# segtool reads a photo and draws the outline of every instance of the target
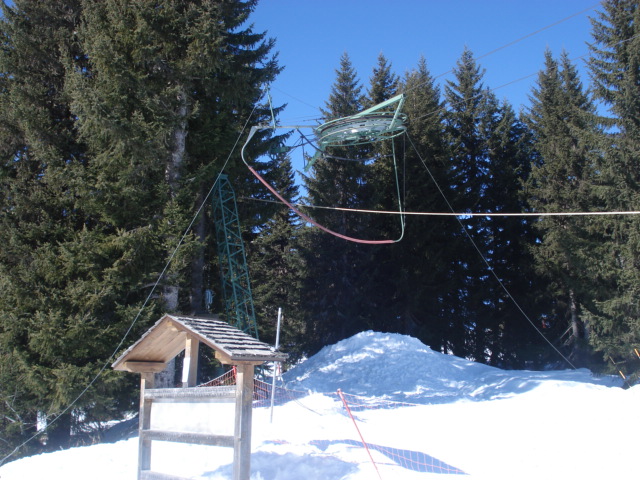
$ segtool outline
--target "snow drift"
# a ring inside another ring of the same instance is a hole
[[[616,377],[595,377],[585,370],[537,372],[501,370],[432,351],[418,340],[404,335],[364,332],[326,348],[285,374],[285,387],[309,394],[276,407],[272,424],[268,408],[254,408],[252,480],[360,480],[499,479],[636,479],[636,443],[624,440],[640,429],[637,407],[640,400],[640,385],[624,391]],[[125,441],[79,448],[21,459],[0,467],[0,480],[46,479],[51,480],[132,480],[136,479],[137,437]],[[231,450],[157,442],[153,448],[152,468],[157,471],[197,479],[220,480],[231,478]],[[347,392],[349,401],[373,399],[402,402],[390,408],[356,410],[351,420],[335,390]],[[362,438],[367,444],[370,453],[363,447]]]

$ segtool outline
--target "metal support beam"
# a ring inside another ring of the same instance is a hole
[[[238,214],[235,194],[227,176],[222,173],[215,185],[212,200],[222,288],[228,322],[237,328],[257,339],[258,335],[255,313],[248,269]]]

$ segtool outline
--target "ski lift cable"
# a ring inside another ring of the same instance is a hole
[[[640,215],[640,211],[610,211],[564,212],[518,212],[514,213],[510,212],[421,212],[360,209],[345,207],[337,207],[317,205],[302,203],[292,203],[297,207],[301,208],[314,209],[331,210],[355,213],[391,215],[412,216],[439,216],[462,217],[485,217],[489,218],[496,217],[555,217],[578,216],[602,216],[625,215]],[[274,200],[261,199],[246,197],[238,197],[239,199],[244,200],[275,203],[282,203]]]
[[[584,9],[577,12],[540,28],[523,36],[504,44],[488,52],[473,58],[477,60],[483,59],[540,33],[574,18],[594,9],[602,5],[600,1]],[[273,89],[278,91],[298,102],[304,105],[317,109],[318,107],[311,104],[299,98],[294,96],[280,88],[274,86]],[[509,82],[493,89],[491,91],[496,90],[531,77],[538,74],[534,73]],[[443,77],[453,72],[454,69],[450,69],[433,77],[433,80]],[[403,91],[403,93],[407,93],[428,83],[424,82]],[[319,117],[305,117],[306,118],[316,119]],[[586,54],[576,58],[578,59],[583,58]],[[438,113],[436,110],[430,114]]]
[[[493,88],[482,89],[482,92],[471,98],[473,99],[481,97],[485,95],[519,82],[523,81],[538,75],[540,72],[535,72],[528,75],[523,76]],[[414,121],[433,116],[446,110],[446,106],[443,105],[431,111],[413,119],[410,119]],[[617,46],[634,40],[640,36],[640,34],[637,34],[629,38],[607,45],[608,48],[612,48]],[[570,61],[574,63],[589,56],[590,52],[571,58]],[[451,104],[450,106],[455,106],[464,104],[464,101]],[[408,92],[425,84],[425,83],[414,86]]]

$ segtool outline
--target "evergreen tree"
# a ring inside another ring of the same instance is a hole
[[[518,338],[517,331],[528,327],[515,318],[518,310],[502,286],[521,292],[527,292],[526,279],[520,279],[526,264],[526,224],[520,221],[475,216],[462,219],[464,231],[459,230],[450,240],[456,254],[449,266],[449,275],[458,282],[454,289],[455,295],[447,306],[451,320],[448,326],[449,349],[458,355],[493,364],[515,364],[517,347],[508,343]],[[446,117],[446,128],[451,160],[451,185],[448,193],[455,211],[468,213],[520,211],[523,205],[521,182],[527,175],[528,167],[525,132],[509,105],[500,105],[494,95],[482,83],[483,73],[469,50],[465,50],[454,72],[455,80],[447,82],[445,97],[449,107]]]
[[[303,276],[303,268],[299,245],[299,232],[301,228],[296,215],[284,205],[280,205],[275,213],[260,230],[258,235],[249,246],[248,253],[256,312],[257,317],[262,320],[259,324],[261,340],[271,344],[275,343],[278,309],[283,308],[283,318],[280,342],[282,349],[290,355],[290,361],[296,361],[304,354],[304,328],[301,299],[301,288]],[[282,176],[271,183],[289,202],[296,202],[298,194],[298,188],[295,184],[290,160],[285,156],[279,155],[278,163]]]
[[[483,210],[494,214],[484,225],[485,244],[483,253],[491,272],[483,284],[486,298],[483,305],[488,306],[485,339],[478,346],[484,348],[484,359],[487,363],[504,367],[515,368],[540,362],[541,358],[539,354],[541,347],[548,348],[545,341],[536,333],[522,313],[521,309],[529,316],[534,316],[539,306],[532,294],[537,287],[538,278],[535,274],[530,248],[536,241],[529,219],[514,217],[502,217],[500,213],[522,212],[527,210],[524,187],[530,173],[531,149],[531,135],[524,123],[517,118],[511,106],[507,103],[494,106],[496,112],[486,132],[489,156],[488,173],[490,179],[486,190]],[[490,100],[495,104],[495,97]],[[481,349],[475,354],[480,355]]]
[[[452,218],[440,216],[407,216],[404,237],[401,242],[392,246],[393,263],[397,264],[393,278],[389,278],[389,286],[393,286],[397,292],[396,310],[393,317],[398,319],[398,330],[416,336],[436,350],[444,352],[449,351],[447,331],[450,315],[447,309],[448,297],[452,295],[454,282],[449,267],[456,252],[450,248],[451,240],[459,229],[458,224]],[[447,190],[451,182],[444,131],[444,107],[441,97],[441,93],[428,69],[425,58],[421,58],[416,68],[404,76],[402,88],[406,96],[404,111],[408,118],[404,150],[402,194],[405,210],[412,212],[445,212],[449,209],[440,189]]]
[[[305,232],[303,243],[303,253],[306,269],[304,286],[307,330],[309,341],[309,352],[313,353],[323,346],[348,337],[366,328],[369,324],[367,301],[368,296],[358,292],[366,292],[369,279],[363,273],[362,269],[369,257],[370,246],[356,244],[337,238],[317,229],[312,228]],[[333,148],[330,155],[320,159],[313,165],[312,174],[304,179],[310,204],[332,207],[362,208],[371,197],[370,187],[364,181],[366,167],[367,151],[359,147]],[[341,57],[339,69],[323,114],[329,120],[355,114],[363,109],[362,88],[347,53]],[[313,215],[318,222],[337,232],[351,236],[364,238],[371,233],[363,216],[349,212],[326,210],[314,210]]]
[[[393,284],[393,280],[398,274],[398,269],[402,268],[394,253],[399,251],[394,245],[385,244],[370,248],[370,258],[363,267],[362,276],[368,279],[370,303],[370,327],[378,331],[387,331],[398,332],[403,330],[396,311],[401,310],[399,303],[399,293]],[[368,185],[371,196],[368,208],[383,211],[399,211],[403,201],[400,184],[403,180],[404,155],[406,146],[403,137],[376,142],[365,146],[368,152],[367,174],[364,180]],[[367,95],[366,106],[371,107],[377,105],[397,95],[399,87],[399,78],[391,71],[391,66],[383,54],[379,54],[377,66],[373,70]],[[399,239],[403,233],[405,219],[397,215],[373,214],[367,221],[372,232],[379,238]]]
[[[125,395],[132,379],[118,379],[108,373],[104,381],[93,386],[70,412],[65,410],[104,364],[119,339],[113,325],[124,316],[131,318],[124,299],[133,304],[140,293],[129,289],[128,269],[145,261],[144,248],[139,256],[120,257],[130,239],[124,238],[99,249],[91,232],[91,220],[80,201],[81,191],[86,180],[87,157],[84,145],[78,141],[73,114],[65,91],[66,59],[70,58],[75,69],[85,68],[84,57],[73,36],[80,23],[80,5],[76,2],[50,2],[18,1],[13,8],[5,7],[2,28],[4,46],[0,58],[5,83],[2,95],[2,194],[0,238],[4,246],[0,255],[0,275],[3,288],[0,298],[0,333],[4,379],[0,388],[4,406],[9,406],[1,425],[6,442],[0,447],[5,454],[34,433],[37,416],[48,423],[55,419],[48,429],[46,447],[52,449],[67,445],[72,428],[81,416],[89,422],[111,418],[119,409],[132,407],[131,398]],[[117,271],[127,272],[118,285],[111,279]],[[39,444],[27,445],[23,453]],[[115,297],[123,300],[118,307]]]
[[[398,93],[399,82],[399,78],[392,72],[391,65],[386,57],[382,53],[378,55],[377,65],[373,70],[370,80],[370,87],[367,93],[367,107],[374,106],[383,102],[394,96]]]
[[[640,82],[640,8],[636,0],[611,0],[603,2],[602,9],[592,21],[592,42],[589,64],[595,98],[610,110],[608,117],[600,119],[608,128],[601,138],[602,161],[597,165],[600,175],[597,192],[605,209],[612,211],[636,210],[640,199],[640,172],[637,155],[640,150],[640,95],[638,95]],[[638,302],[640,291],[640,253],[639,244],[640,220],[635,215],[601,218],[599,231],[606,234],[606,240],[596,254],[597,261],[594,276],[598,281],[590,316],[591,326],[591,343],[606,359],[616,362],[634,359],[634,348],[640,347],[640,306]]]
[[[537,87],[533,90],[532,103],[528,116],[528,122],[533,133],[538,158],[533,167],[528,189],[530,206],[537,212],[580,212],[594,207],[593,183],[597,172],[594,168],[593,147],[588,141],[595,131],[593,120],[594,106],[584,93],[575,68],[564,52],[559,64],[548,50],[545,54],[545,70],[539,74]],[[564,344],[570,346],[570,352],[576,362],[586,362],[589,329],[582,311],[592,287],[585,280],[585,273],[591,262],[589,244],[589,219],[585,217],[543,217],[535,224],[541,240],[533,249],[539,271],[547,278],[551,299],[550,310],[545,313],[544,326],[554,329],[554,336],[562,338]]]
[[[11,449],[34,430],[37,417],[49,421],[65,410],[87,384],[92,386],[47,430],[47,449],[67,445],[76,422],[88,423],[111,419],[135,406],[135,379],[105,370],[97,383],[89,384],[108,359],[138,312],[180,236],[210,187],[261,94],[259,84],[271,80],[280,68],[269,55],[273,42],[243,26],[257,2],[232,1],[223,3],[186,1],[158,2],[41,2],[22,0],[6,11],[2,26],[4,47],[0,55],[3,88],[0,94],[2,148],[0,200],[1,240],[8,246],[0,251],[0,363],[1,384],[2,428],[9,443],[1,447]],[[163,293],[178,293],[180,311],[200,310],[204,267],[212,258],[206,213],[175,259]],[[154,302],[142,313],[130,339],[159,315],[161,304]],[[247,192],[253,187],[244,168],[232,161],[228,168]]]
[[[96,184],[110,181],[111,171],[118,171],[119,189],[100,190],[100,195],[133,195],[131,202],[146,210],[129,209],[120,215],[130,215],[133,222],[151,218],[170,251],[215,178],[260,95],[259,85],[272,79],[279,69],[268,56],[273,43],[250,29],[240,29],[257,2],[228,2],[221,6],[208,2],[174,1],[159,7],[153,2],[143,2],[127,8],[126,2],[116,0],[90,4],[85,13],[86,27],[80,34],[91,59],[91,75],[76,73],[74,93],[83,138],[96,152]],[[195,237],[186,242],[167,279],[167,286],[180,288],[178,308],[184,311],[202,311],[203,272],[209,259],[201,248],[210,227],[205,211],[196,227]],[[249,173],[243,167],[231,164],[229,172],[236,184],[246,182]],[[236,191],[246,194],[246,188],[238,185]],[[100,206],[108,202],[99,197]],[[121,224],[128,220],[115,218]],[[136,177],[143,174],[144,182]]]
[[[465,49],[454,71],[455,79],[446,83],[445,96],[448,107],[446,118],[446,131],[450,152],[452,174],[449,194],[452,207],[459,212],[478,212],[486,208],[486,191],[489,180],[489,156],[486,132],[496,113],[491,93],[482,84],[483,73],[469,50]],[[458,254],[449,267],[449,275],[458,282],[454,289],[454,296],[451,304],[447,305],[451,318],[448,328],[449,348],[456,355],[464,357],[476,355],[482,343],[481,336],[485,334],[483,323],[487,316],[483,286],[487,278],[486,269],[467,236],[474,240],[484,255],[486,239],[485,235],[487,218],[473,217],[463,220],[465,233],[459,230],[451,240]],[[475,360],[482,361],[482,355]]]

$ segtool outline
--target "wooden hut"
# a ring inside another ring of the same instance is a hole
[[[151,446],[153,440],[233,447],[234,451],[233,480],[249,480],[250,472],[252,403],[254,390],[254,367],[266,362],[283,361],[287,358],[286,354],[272,351],[269,345],[259,341],[225,322],[213,317],[192,317],[166,314],[111,365],[117,370],[139,373],[141,377],[140,396],[138,480],[180,480],[176,477],[151,471]],[[230,436],[190,432],[151,430],[151,413],[153,402],[168,402],[235,402],[234,434]],[[196,387],[196,379],[198,352],[201,343],[215,350],[215,357],[223,364],[236,366],[237,374],[236,387]],[[163,371],[168,362],[185,350],[181,388],[170,388],[154,389],[154,374]]]

